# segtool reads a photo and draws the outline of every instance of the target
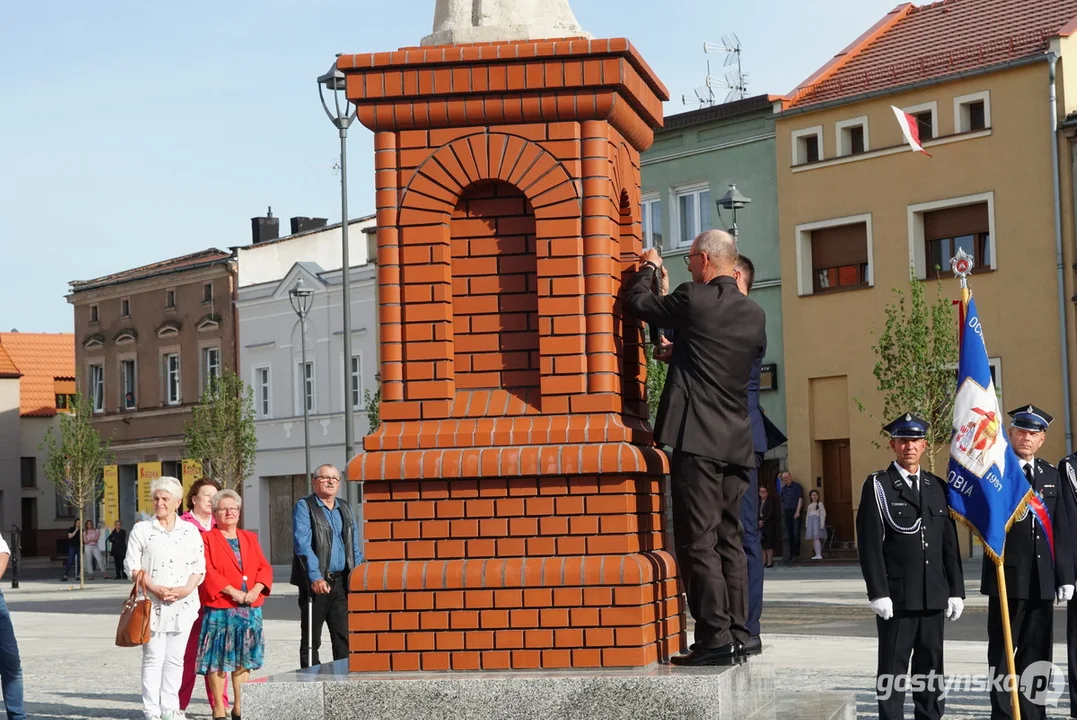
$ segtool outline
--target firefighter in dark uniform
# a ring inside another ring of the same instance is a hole
[[[942,688],[944,619],[956,620],[963,612],[964,582],[955,523],[950,515],[945,482],[920,466],[920,459],[926,448],[926,421],[909,413],[885,426],[896,460],[886,469],[869,476],[863,486],[856,520],[860,562],[872,609],[878,617],[878,673],[877,684],[880,719],[888,720],[904,718],[904,687],[911,657],[911,674],[919,676],[935,675],[938,679],[913,693],[916,720],[938,720],[943,714]]]
[[[1074,572],[1065,502],[1060,500],[1060,476],[1054,466],[1035,456],[1045,440],[1047,428],[1053,418],[1033,404],[1008,412],[1012,420],[1008,433],[1011,446],[1020,461],[1025,477],[1042,498],[1053,527],[1055,559],[1043,529],[1030,511],[1023,510],[1007,532],[1003,560],[1016,672],[1018,679],[1031,663],[1052,660],[1053,624],[1053,604],[1073,597]],[[988,664],[998,676],[1008,673],[995,564],[985,555],[981,580],[981,593],[989,596],[988,623]],[[991,694],[992,720],[1012,717],[1010,694],[994,683]],[[1046,719],[1046,705],[1031,702],[1024,691],[1018,692],[1022,720]]]
[[[1077,532],[1077,452],[1063,459],[1059,465],[1059,492],[1064,500],[1065,510],[1073,542],[1077,542],[1074,536]],[[1077,597],[1070,597],[1067,606],[1067,654],[1069,675],[1070,717],[1077,717]],[[1077,580],[1077,554],[1070,549],[1074,564],[1075,578]]]

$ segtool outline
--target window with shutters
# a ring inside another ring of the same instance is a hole
[[[872,217],[870,213],[802,224],[796,227],[797,279],[799,296],[825,293],[868,288],[874,285],[872,242]]]
[[[950,262],[960,248],[973,257],[973,273],[992,270],[991,253],[991,240],[988,204],[983,202],[977,204],[947,208],[923,213],[923,223],[928,275],[932,277],[952,277]]]
[[[870,287],[869,265],[867,245],[867,223],[857,223],[811,231],[812,277],[812,293]]]
[[[907,209],[909,229],[909,251],[914,263],[915,276],[922,280],[940,277],[952,277],[951,260],[960,249],[973,257],[973,273],[980,273],[997,269],[997,248],[994,217],[994,192],[986,192],[973,195],[936,200],[910,205]]]

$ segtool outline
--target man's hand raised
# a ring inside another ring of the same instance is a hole
[[[649,248],[642,253],[640,257],[641,265],[648,262],[653,263],[656,267],[661,268],[663,262],[661,257],[656,248]]]

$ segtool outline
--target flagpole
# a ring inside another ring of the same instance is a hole
[[[995,566],[1004,638],[1004,646],[1008,672],[1007,679],[1010,685],[1010,695],[1013,720],[1021,720],[1017,679],[1005,573],[1000,556],[994,556],[993,561]],[[960,316],[963,328],[971,293],[968,287],[967,276],[971,272],[973,258],[962,250],[959,250],[956,256],[951,261],[953,272],[959,278],[962,302]],[[992,667],[993,672],[998,670]]]

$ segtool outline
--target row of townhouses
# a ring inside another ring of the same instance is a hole
[[[763,478],[787,467],[802,484],[822,491],[836,542],[852,543],[860,485],[866,474],[888,462],[886,451],[876,447],[878,424],[858,403],[879,414],[872,346],[894,288],[908,288],[909,277],[934,282],[959,247],[975,256],[974,286],[1003,408],[1033,402],[1058,418],[1041,453],[1054,461],[1072,446],[1075,348],[1077,116],[1077,63],[1077,0],[1027,0],[1016,13],[1011,0],[952,0],[896,7],[786,96],[762,95],[669,116],[642,160],[642,237],[666,256],[674,284],[688,279],[682,259],[698,231],[732,226],[731,212],[717,206],[732,184],[752,202],[738,210],[739,245],[757,266],[753,298],[766,310],[768,344],[760,403],[790,441],[768,453]],[[71,285],[76,327],[69,366],[20,361],[20,336],[0,335],[0,401],[21,409],[23,458],[21,495],[23,527],[37,528],[37,552],[55,553],[67,511],[43,486],[34,442],[62,408],[76,373],[95,402],[95,423],[115,448],[120,520],[129,525],[141,508],[140,487],[159,474],[185,475],[182,428],[210,375],[231,367],[253,388],[258,424],[257,467],[245,490],[245,524],[261,533],[274,563],[288,562],[290,506],[303,491],[303,404],[308,410],[313,463],[344,463],[343,413],[348,400],[356,412],[356,448],[367,431],[364,395],[377,390],[378,324],[374,263],[363,261],[351,270],[353,358],[344,358],[341,301],[340,227],[295,217],[289,237],[278,237],[275,218],[254,218],[252,243],[229,251],[212,250]],[[302,362],[303,336],[287,295],[299,280],[315,294],[306,330],[306,366]],[[929,157],[909,152],[890,106],[913,115]],[[365,258],[373,217],[352,222],[353,257]],[[19,510],[0,493],[0,520],[19,523]],[[35,380],[33,393],[4,389],[20,373]],[[356,376],[357,393],[344,399],[344,373]],[[944,293],[957,299],[957,283],[942,271]],[[52,407],[35,407],[46,388],[54,388]],[[19,457],[15,447],[0,449],[0,463]]]

